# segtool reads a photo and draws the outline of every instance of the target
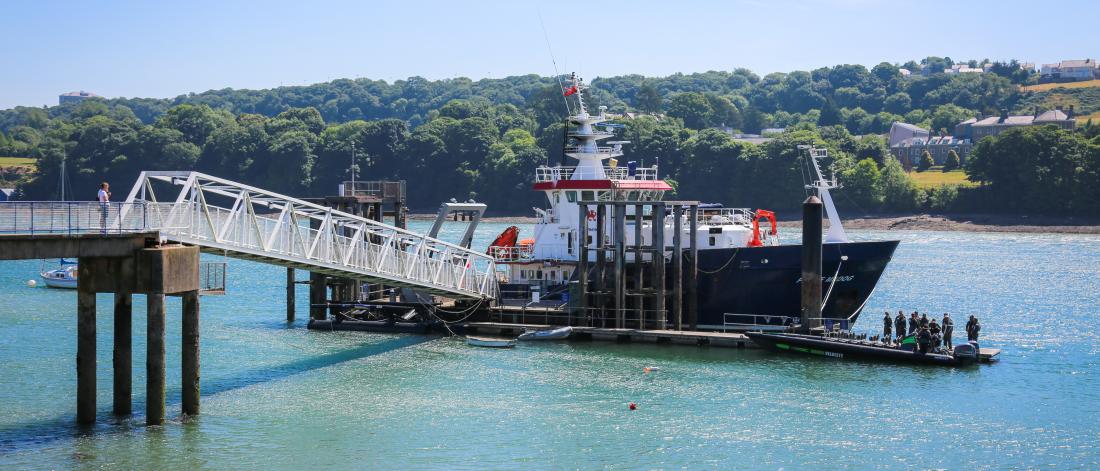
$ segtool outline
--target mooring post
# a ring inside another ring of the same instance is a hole
[[[588,295],[588,263],[589,259],[588,252],[588,227],[589,223],[587,217],[588,205],[584,204],[579,204],[579,220],[577,236],[578,241],[577,245],[579,249],[577,268],[578,272],[579,294],[577,303],[583,311],[581,317],[586,326],[590,326],[588,320],[590,317],[588,308],[589,304]]]
[[[683,208],[682,204],[676,203],[673,207],[673,215],[674,219],[673,230],[673,244],[672,259],[673,267],[672,271],[673,293],[672,310],[673,308],[673,319],[677,330],[682,330],[683,324],[683,264],[682,237],[683,229],[682,225],[683,213]]]
[[[182,411],[184,415],[199,415],[200,405],[200,312],[199,292],[196,290],[183,293],[182,298],[182,350],[181,354],[182,364]]]
[[[128,292],[116,292],[114,296],[114,338],[113,361],[113,412],[117,415],[132,415],[132,294]]]
[[[689,325],[691,330],[696,330],[698,317],[697,315],[698,277],[698,238],[697,229],[698,207],[698,203],[694,203],[690,206],[689,237],[689,252],[690,256],[687,277],[687,316],[689,320]]]
[[[165,414],[165,372],[166,368],[165,359],[165,295],[161,293],[149,293],[147,297],[147,356],[146,365],[147,387],[146,424],[151,425],[159,425],[163,423]]]
[[[644,307],[643,284],[643,277],[644,269],[642,253],[642,226],[644,210],[643,204],[634,206],[634,245],[633,249],[635,269],[635,281],[634,285],[635,289],[634,297],[636,300],[636,307],[639,314],[639,329],[646,330],[646,316]]]
[[[625,215],[626,205],[620,203],[614,205],[615,243],[615,268],[614,272],[615,282],[614,290],[616,317],[616,328],[625,328],[626,307],[625,298],[625,247],[626,243],[625,238]]]
[[[668,317],[666,310],[666,266],[664,254],[665,239],[664,234],[664,222],[666,211],[665,203],[658,202],[654,204],[651,225],[652,237],[653,283],[655,291],[653,308],[656,312],[659,329],[663,330],[667,328]]]
[[[295,314],[296,296],[295,269],[290,267],[286,268],[286,317],[288,323],[293,323],[295,320]]]
[[[87,425],[95,423],[96,409],[96,293],[85,287],[82,278],[78,278],[77,313],[77,356],[76,360],[77,368],[77,420],[79,424]]]
[[[803,203],[803,213],[801,299],[801,330],[807,334],[821,323],[822,298],[822,201],[816,196],[811,196]]]

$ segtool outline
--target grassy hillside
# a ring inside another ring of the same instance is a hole
[[[1034,92],[1047,91],[1059,88],[1073,89],[1080,88],[1100,87],[1100,80],[1089,80],[1091,81],[1086,81],[1062,83],[1050,83],[1024,86],[1020,87],[1021,91],[1028,92]]]
[[[0,167],[26,167],[33,170],[35,167],[36,160],[32,158],[16,157],[0,157]]]
[[[1047,110],[1059,107],[1064,110],[1068,109],[1070,105],[1074,106],[1077,116],[1100,112],[1100,86],[1069,88],[1061,87],[1027,93],[1014,107],[1015,112],[1023,114],[1030,114],[1036,106],[1041,110]],[[1100,82],[1100,81],[1092,81],[1084,83]]]
[[[925,189],[948,185],[954,185],[968,187],[973,186],[977,186],[977,183],[966,180],[966,173],[962,170],[955,170],[947,172],[943,172],[941,167],[937,166],[923,172],[912,171],[909,174],[919,188]]]

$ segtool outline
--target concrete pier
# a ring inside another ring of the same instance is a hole
[[[182,376],[181,384],[182,390],[182,412],[186,415],[199,415],[200,403],[200,338],[199,295],[198,291],[183,292],[182,299],[182,340],[181,344]]]
[[[113,368],[113,414],[121,416],[127,416],[132,414],[132,295],[127,292],[116,292],[114,299],[114,331]]]
[[[288,267],[286,270],[286,318],[288,323],[293,323],[295,320],[296,288],[295,268]]]
[[[166,374],[165,351],[165,295],[161,293],[147,294],[147,348],[146,371],[147,380],[146,391],[146,425],[159,425],[163,423],[165,414],[165,378]]]
[[[77,296],[77,355],[76,359],[77,373],[77,422],[83,425],[94,424],[96,415],[96,297],[95,292],[83,286],[79,286]],[[78,284],[84,284],[82,279],[78,279]]]

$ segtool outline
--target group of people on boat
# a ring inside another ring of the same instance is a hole
[[[954,348],[952,340],[954,329],[954,321],[947,312],[943,314],[942,322],[938,324],[935,319],[929,319],[927,313],[921,314],[916,311],[912,312],[907,318],[903,311],[899,310],[896,316],[891,316],[890,312],[886,311],[883,320],[883,342],[900,345],[908,337],[914,337],[919,352],[939,351],[942,347],[949,351]],[[965,327],[968,341],[977,341],[981,327],[977,318],[971,314]]]

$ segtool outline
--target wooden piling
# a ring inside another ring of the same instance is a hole
[[[181,354],[182,364],[182,412],[186,415],[199,415],[200,405],[200,313],[199,293],[197,290],[183,293],[182,298],[182,350]]]
[[[816,196],[811,196],[803,203],[803,213],[801,299],[801,329],[806,333],[821,324],[822,300],[822,201]]]
[[[684,317],[683,314],[683,270],[682,231],[683,206],[676,203],[673,207],[674,222],[673,227],[673,242],[672,259],[673,267],[672,271],[673,295],[672,305],[673,315],[673,319],[677,330],[682,330]]]
[[[626,243],[625,238],[625,213],[626,205],[619,203],[614,205],[615,242],[614,295],[616,328],[625,328],[626,305],[625,300],[625,247]]]
[[[605,242],[606,206],[602,204],[596,204],[596,239],[595,243],[596,251],[596,282],[595,286],[597,303],[599,315],[599,322],[601,327],[606,327],[606,278],[605,274],[606,264],[606,246]]]
[[[309,293],[310,307],[310,315],[311,319],[320,320],[325,320],[327,317],[327,297],[326,276],[322,274],[311,272],[310,275]]]
[[[698,233],[697,229],[698,223],[698,204],[694,203],[690,206],[689,235],[690,239],[689,250],[689,264],[686,275],[687,295],[687,316],[689,320],[689,328],[696,331],[698,317],[697,313],[698,299]]]
[[[652,283],[655,291],[653,302],[653,309],[656,313],[658,328],[662,330],[666,329],[668,318],[666,310],[666,266],[664,252],[665,239],[664,234],[664,222],[666,211],[665,203],[656,203],[653,207],[653,211],[651,229],[652,233],[651,241],[654,267],[653,272],[654,278]]]
[[[296,282],[295,269],[290,267],[286,268],[286,318],[288,323],[292,323],[295,321],[296,289]]]
[[[165,295],[161,293],[147,295],[147,352],[146,367],[147,385],[146,424],[151,425],[159,425],[163,423],[165,414],[165,369]]]
[[[132,294],[128,292],[115,292],[114,299],[113,386],[113,414],[123,416],[132,414]]]
[[[584,204],[579,204],[579,229],[577,235],[579,252],[577,268],[578,272],[579,294],[576,304],[582,309],[581,318],[584,319],[583,324],[589,326],[590,312],[588,308],[590,305],[588,297],[588,264],[589,260],[588,251],[588,221],[587,217],[588,205]]]
[[[77,368],[77,423],[84,425],[94,424],[96,414],[96,292],[78,287],[77,302],[77,356],[76,360]],[[84,285],[79,280],[77,285]]]
[[[639,315],[639,321],[638,328],[644,330],[646,327],[645,297],[642,295],[643,287],[644,260],[642,254],[642,226],[644,210],[642,205],[635,205],[634,210],[634,244],[633,249],[635,269],[635,277],[634,284],[636,304],[635,307]]]

